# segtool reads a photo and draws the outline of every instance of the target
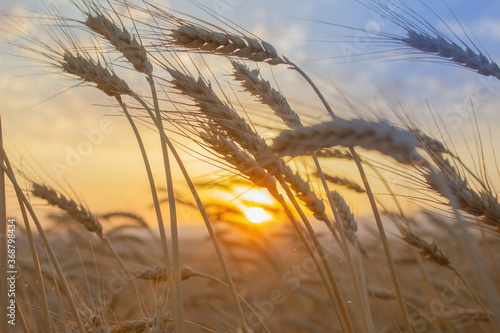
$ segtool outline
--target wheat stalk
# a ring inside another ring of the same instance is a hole
[[[73,296],[66,277],[63,272],[52,247],[30,203],[17,182],[12,170],[10,170],[2,163],[0,163],[0,167],[2,171],[10,180],[15,189],[17,196],[23,203],[31,216],[32,219],[35,224],[44,245],[47,251],[48,256],[53,264],[59,279],[61,282],[62,289],[68,300],[79,330],[82,333],[86,332],[76,305],[75,299]],[[9,161],[2,145],[0,145],[0,156],[3,161]]]
[[[160,138],[169,202],[172,246],[172,266],[168,263],[170,262],[163,222],[156,200],[155,207],[157,214],[165,261],[168,267],[172,269],[174,277],[173,281],[174,297],[174,301],[177,305],[174,307],[175,321],[175,327],[178,332],[183,332],[183,313],[180,271],[179,244],[178,236],[177,217],[172,180],[171,169],[167,147],[169,140],[164,133],[163,125],[153,76],[152,77],[153,68],[148,59],[148,55],[144,47],[135,40],[131,38],[129,33],[124,28],[123,30],[104,16],[100,14],[94,16],[87,12],[87,19],[84,23],[89,29],[105,38],[112,45],[127,59],[138,72],[146,74],[151,90],[154,107],[156,114],[147,106],[139,96],[129,89],[123,92],[134,98],[142,104],[155,124],[160,134]],[[122,101],[119,94],[111,94],[104,90],[109,95],[114,96],[126,115],[133,129],[139,144],[141,147],[141,151],[147,169],[149,168],[146,154],[142,147],[141,140],[125,105]],[[148,175],[152,191],[156,191],[152,178],[149,173]]]

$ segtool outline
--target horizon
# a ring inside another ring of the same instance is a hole
[[[331,9],[331,23],[364,28],[377,24],[377,17],[368,9],[359,4],[318,1],[305,3],[300,1],[299,6],[285,6],[279,1],[272,2],[265,10],[261,2],[248,3],[235,1],[233,6],[220,6],[224,1],[215,1],[211,9],[224,15],[229,22],[236,22],[272,44],[283,54],[293,54],[295,59],[325,90],[332,103],[339,106],[342,116],[354,116],[342,98],[359,104],[356,115],[386,118],[398,121],[390,106],[397,107],[401,103],[412,119],[424,129],[432,129],[435,117],[451,127],[442,129],[455,133],[464,132],[464,139],[453,141],[458,151],[464,151],[474,132],[474,116],[480,124],[489,126],[491,133],[480,133],[489,165],[494,165],[494,154],[488,154],[490,142],[497,142],[500,138],[495,128],[499,125],[500,119],[494,107],[500,100],[500,94],[494,94],[500,85],[461,68],[427,61],[420,62],[392,60],[389,55],[371,56],[372,50],[384,49],[369,41],[353,40],[352,44],[337,38],[348,32],[342,28],[320,23],[328,18],[327,9]],[[7,61],[0,63],[0,89],[4,93],[2,117],[5,145],[19,168],[35,181],[45,181],[75,198],[96,213],[104,213],[108,210],[125,210],[154,219],[154,213],[150,205],[150,195],[139,151],[124,117],[117,112],[111,99],[92,88],[73,87],[76,81],[42,73],[53,70],[32,63],[25,58],[29,53],[1,43],[3,51],[14,52],[17,56],[1,56]],[[500,5],[486,2],[484,6],[473,6],[463,1],[453,1],[448,4],[470,36],[479,40],[495,59],[500,59],[500,21],[493,16],[494,8],[500,9]],[[312,124],[328,119],[319,102],[310,91],[299,90],[300,78],[277,68],[273,74],[291,84],[280,87],[307,122]],[[190,172],[202,182],[212,183],[225,180],[223,171],[190,152],[184,155]],[[453,16],[442,4],[435,4],[442,21],[427,10],[428,19],[442,29],[445,23],[454,27],[458,37],[465,38]],[[215,21],[209,14],[192,3],[171,0],[171,8],[183,12],[193,12],[205,19]],[[32,10],[40,9],[37,0],[2,4],[0,9],[7,13],[20,13],[23,6]],[[142,127],[146,142],[156,151],[151,157],[154,166],[161,165],[161,158],[154,131]],[[49,9],[57,9],[64,15],[71,16],[74,10],[68,1],[54,1],[45,5]],[[366,201],[356,194],[347,193],[349,202],[364,202],[363,206],[353,205],[356,214],[361,216],[370,212]],[[469,100],[488,94],[475,108],[475,115],[463,111]],[[401,29],[378,18],[381,31],[401,33]],[[265,116],[262,136],[270,138],[277,134]],[[201,221],[196,214],[187,213],[183,218],[185,224]],[[480,172],[481,166],[472,161],[477,155],[473,151],[466,162]],[[199,149],[194,143],[185,141],[186,149]],[[340,174],[350,178],[349,168],[341,168]],[[259,116],[263,107],[247,110]],[[499,185],[498,175],[491,175],[492,183]],[[155,168],[155,173],[161,181],[161,168]],[[256,104],[249,99],[246,105],[255,108]],[[179,194],[182,199],[188,191],[183,188]],[[439,132],[428,133],[439,138]],[[178,176],[175,184],[183,182]],[[362,110],[365,105],[373,110]],[[416,6],[424,13],[423,6]],[[368,59],[360,61],[356,56]],[[338,86],[342,93],[335,92]],[[344,17],[350,15],[348,23]],[[303,104],[306,99],[312,103]],[[428,102],[432,110],[426,108]]]

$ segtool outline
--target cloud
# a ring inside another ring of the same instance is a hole
[[[500,20],[486,17],[471,23],[465,23],[454,21],[446,21],[443,23],[438,24],[438,29],[446,33],[450,31],[450,29],[460,38],[467,38],[467,36],[473,38],[490,39],[496,41],[500,41]]]
[[[485,18],[475,23],[473,27],[473,31],[475,31],[475,34],[491,38],[495,40],[496,41],[500,41],[500,20],[489,18]]]

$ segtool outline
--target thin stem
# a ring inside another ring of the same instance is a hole
[[[344,303],[341,291],[337,281],[328,262],[328,258],[319,241],[316,234],[293,194],[288,185],[280,176],[278,180],[280,184],[284,189],[289,199],[301,218],[314,244],[329,280],[335,294],[336,303],[338,304],[345,328],[346,332],[354,332],[347,308]]]
[[[83,333],[86,332],[75,302],[65,276],[57,260],[56,256],[40,223],[35,213],[28,200],[22,191],[22,190],[16,181],[14,175],[1,163],[0,167],[10,180],[15,189],[16,192],[22,200],[29,212],[35,224],[49,256],[49,257],[53,264],[67,298],[76,321],[79,331]],[[0,154],[4,160],[6,155],[2,147],[0,147]]]
[[[25,226],[31,253],[36,276],[35,284],[38,285],[41,292],[41,302],[43,306],[46,332],[53,332],[52,323],[44,282],[43,276],[41,271],[39,259],[38,254],[35,243],[33,237],[27,214],[26,209],[23,202],[21,198],[17,194],[18,203]],[[15,176],[13,169],[7,156],[4,160],[5,165],[10,172]]]
[[[397,274],[385,233],[376,202],[372,191],[360,160],[359,156],[352,146],[350,150],[364,183],[379,231],[382,241],[390,269],[392,281],[396,290],[396,293],[402,314],[406,331],[410,333],[412,332],[412,327],[409,319],[409,315],[401,290],[401,286]],[[335,114],[321,92],[314,83],[303,70],[286,58],[285,59],[287,64],[291,66],[295,70],[308,82],[322,102],[330,116],[331,116],[334,121],[336,118]]]
[[[238,296],[238,297],[242,303],[252,311],[252,312],[257,318],[261,324],[264,331],[268,333],[270,333],[269,329],[268,328],[265,324],[263,320],[261,315],[258,314],[251,304],[248,303],[244,298],[239,295]],[[211,280],[220,284],[226,288],[230,289],[229,288],[228,284],[221,280],[216,277],[206,274],[197,272],[192,276],[196,276],[205,278]]]
[[[7,262],[8,264],[7,255],[7,218],[6,213],[5,176],[2,171],[0,174],[0,244],[1,242],[0,251],[0,263],[1,275],[5,278],[1,278],[0,285],[0,304],[1,308],[0,312],[1,316],[1,322],[0,327],[2,332],[7,332],[7,316],[8,298],[6,297],[8,294],[7,278]],[[1,123],[1,118],[0,121],[0,144],[3,148],[3,145]],[[4,164],[3,158],[0,158],[0,163]]]
[[[173,186],[172,173],[169,158],[169,154],[166,142],[167,140],[163,127],[163,123],[160,111],[153,75],[149,74],[146,79],[150,85],[155,112],[155,116],[151,118],[155,123],[159,132],[164,164],[167,187],[167,194],[169,205],[171,237],[172,255],[172,273],[174,285],[174,300],[176,305],[174,308],[174,318],[175,316],[174,324],[177,333],[184,333],[184,313],[182,297],[182,288],[179,245],[178,227],[176,209],[175,195]]]
[[[136,125],[127,109],[126,104],[119,100],[118,100],[126,117],[130,124],[135,136],[140,149],[143,161],[145,166],[153,202],[157,219],[157,222],[159,226],[160,236],[164,255],[163,258],[165,262],[166,267],[169,271],[171,273],[170,257],[169,253],[168,242],[165,231],[164,223],[156,187],[154,179],[149,161],[146,150],[139,132]]]
[[[471,285],[468,282],[454,267],[450,265],[451,266],[447,266],[451,271],[455,273],[460,280],[464,283],[485,313],[487,314],[492,323],[494,323],[494,319],[493,319],[491,314],[490,311],[488,311],[486,307],[475,291],[473,290]]]
[[[124,103],[120,103],[125,114],[132,128],[140,149],[142,157],[144,162],[149,183],[153,202],[157,219],[160,229],[160,235],[165,255],[167,267],[170,267],[169,257],[169,250],[167,244],[168,244],[164,230],[164,223],[160,207],[159,200],[155,183],[151,168],[143,142],[141,138],[138,130]]]
[[[347,326],[345,322],[344,317],[340,310],[340,306],[334,306],[342,302],[342,300],[339,301],[339,296],[338,290],[334,291],[331,280],[329,281],[324,269],[323,269],[305,235],[304,232],[298,223],[285,200],[281,194],[279,194],[277,190],[272,190],[274,191],[270,191],[273,196],[283,208],[285,213],[290,220],[299,237],[304,245],[315,265],[326,289],[331,303],[334,308],[337,317],[341,322],[343,326],[343,330],[347,332]]]
[[[367,293],[362,293],[361,290],[362,286],[356,273],[354,266],[354,261],[351,255],[347,242],[343,225],[335,204],[330,194],[330,190],[325,178],[319,161],[315,153],[313,153],[312,156],[317,170],[328,198],[329,203],[339,230],[341,241],[341,246],[346,256],[349,269],[349,272],[354,283],[357,305],[362,315],[364,332],[373,332],[373,324],[369,309],[367,305],[368,301],[367,297]],[[357,256],[358,264],[362,267],[361,257]],[[360,273],[364,273],[364,270],[360,270]]]
[[[439,185],[443,190],[444,196],[450,200],[450,205],[456,217],[460,231],[468,253],[472,260],[475,270],[474,270],[479,278],[479,282],[488,301],[490,307],[493,313],[493,323],[496,329],[500,328],[500,310],[497,302],[496,291],[497,289],[486,272],[486,269],[477,247],[472,237],[468,231],[467,225],[459,211],[459,205],[457,199],[447,181],[445,176],[437,173],[430,165],[426,165],[427,169],[432,173],[429,177],[435,177]]]
[[[407,332],[412,332],[412,327],[409,319],[409,315],[407,307],[405,303],[400,282],[397,273],[390,249],[388,241],[376,202],[368,180],[360,159],[352,146],[350,150],[359,171],[373,211],[384,250],[389,267],[393,284],[395,288],[396,296],[402,312],[405,328]]]
[[[181,158],[168,137],[163,132],[159,133],[165,138],[165,142],[172,153],[183,175],[196,203],[211,239],[225,277],[229,286],[230,293],[237,310],[240,323],[244,332],[245,333],[249,333],[250,331],[246,323],[243,310],[241,306],[237,292],[230,272],[218,242],[217,237],[204,207],[199,196],[195,186],[190,177]],[[156,119],[149,106],[138,96],[134,94],[133,96],[144,108],[148,113],[152,119]]]
[[[181,159],[171,141],[167,137],[167,143],[177,162],[186,181],[204,221],[220,262],[226,279],[227,280],[233,301],[236,306],[240,322],[244,333],[251,333],[246,323],[243,310],[239,301],[239,297],[233,282],[232,277],[220,247],[214,230],[213,229],[205,209],[202,203],[195,186],[190,177]]]

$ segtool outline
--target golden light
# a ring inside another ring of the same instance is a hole
[[[266,190],[254,188],[250,189],[243,187],[241,187],[241,188],[243,192],[240,196],[240,198],[249,201],[261,204],[270,205],[274,203],[274,200]]]
[[[245,215],[250,222],[255,223],[257,224],[271,221],[273,218],[273,216],[260,207],[250,207],[246,210]]]

